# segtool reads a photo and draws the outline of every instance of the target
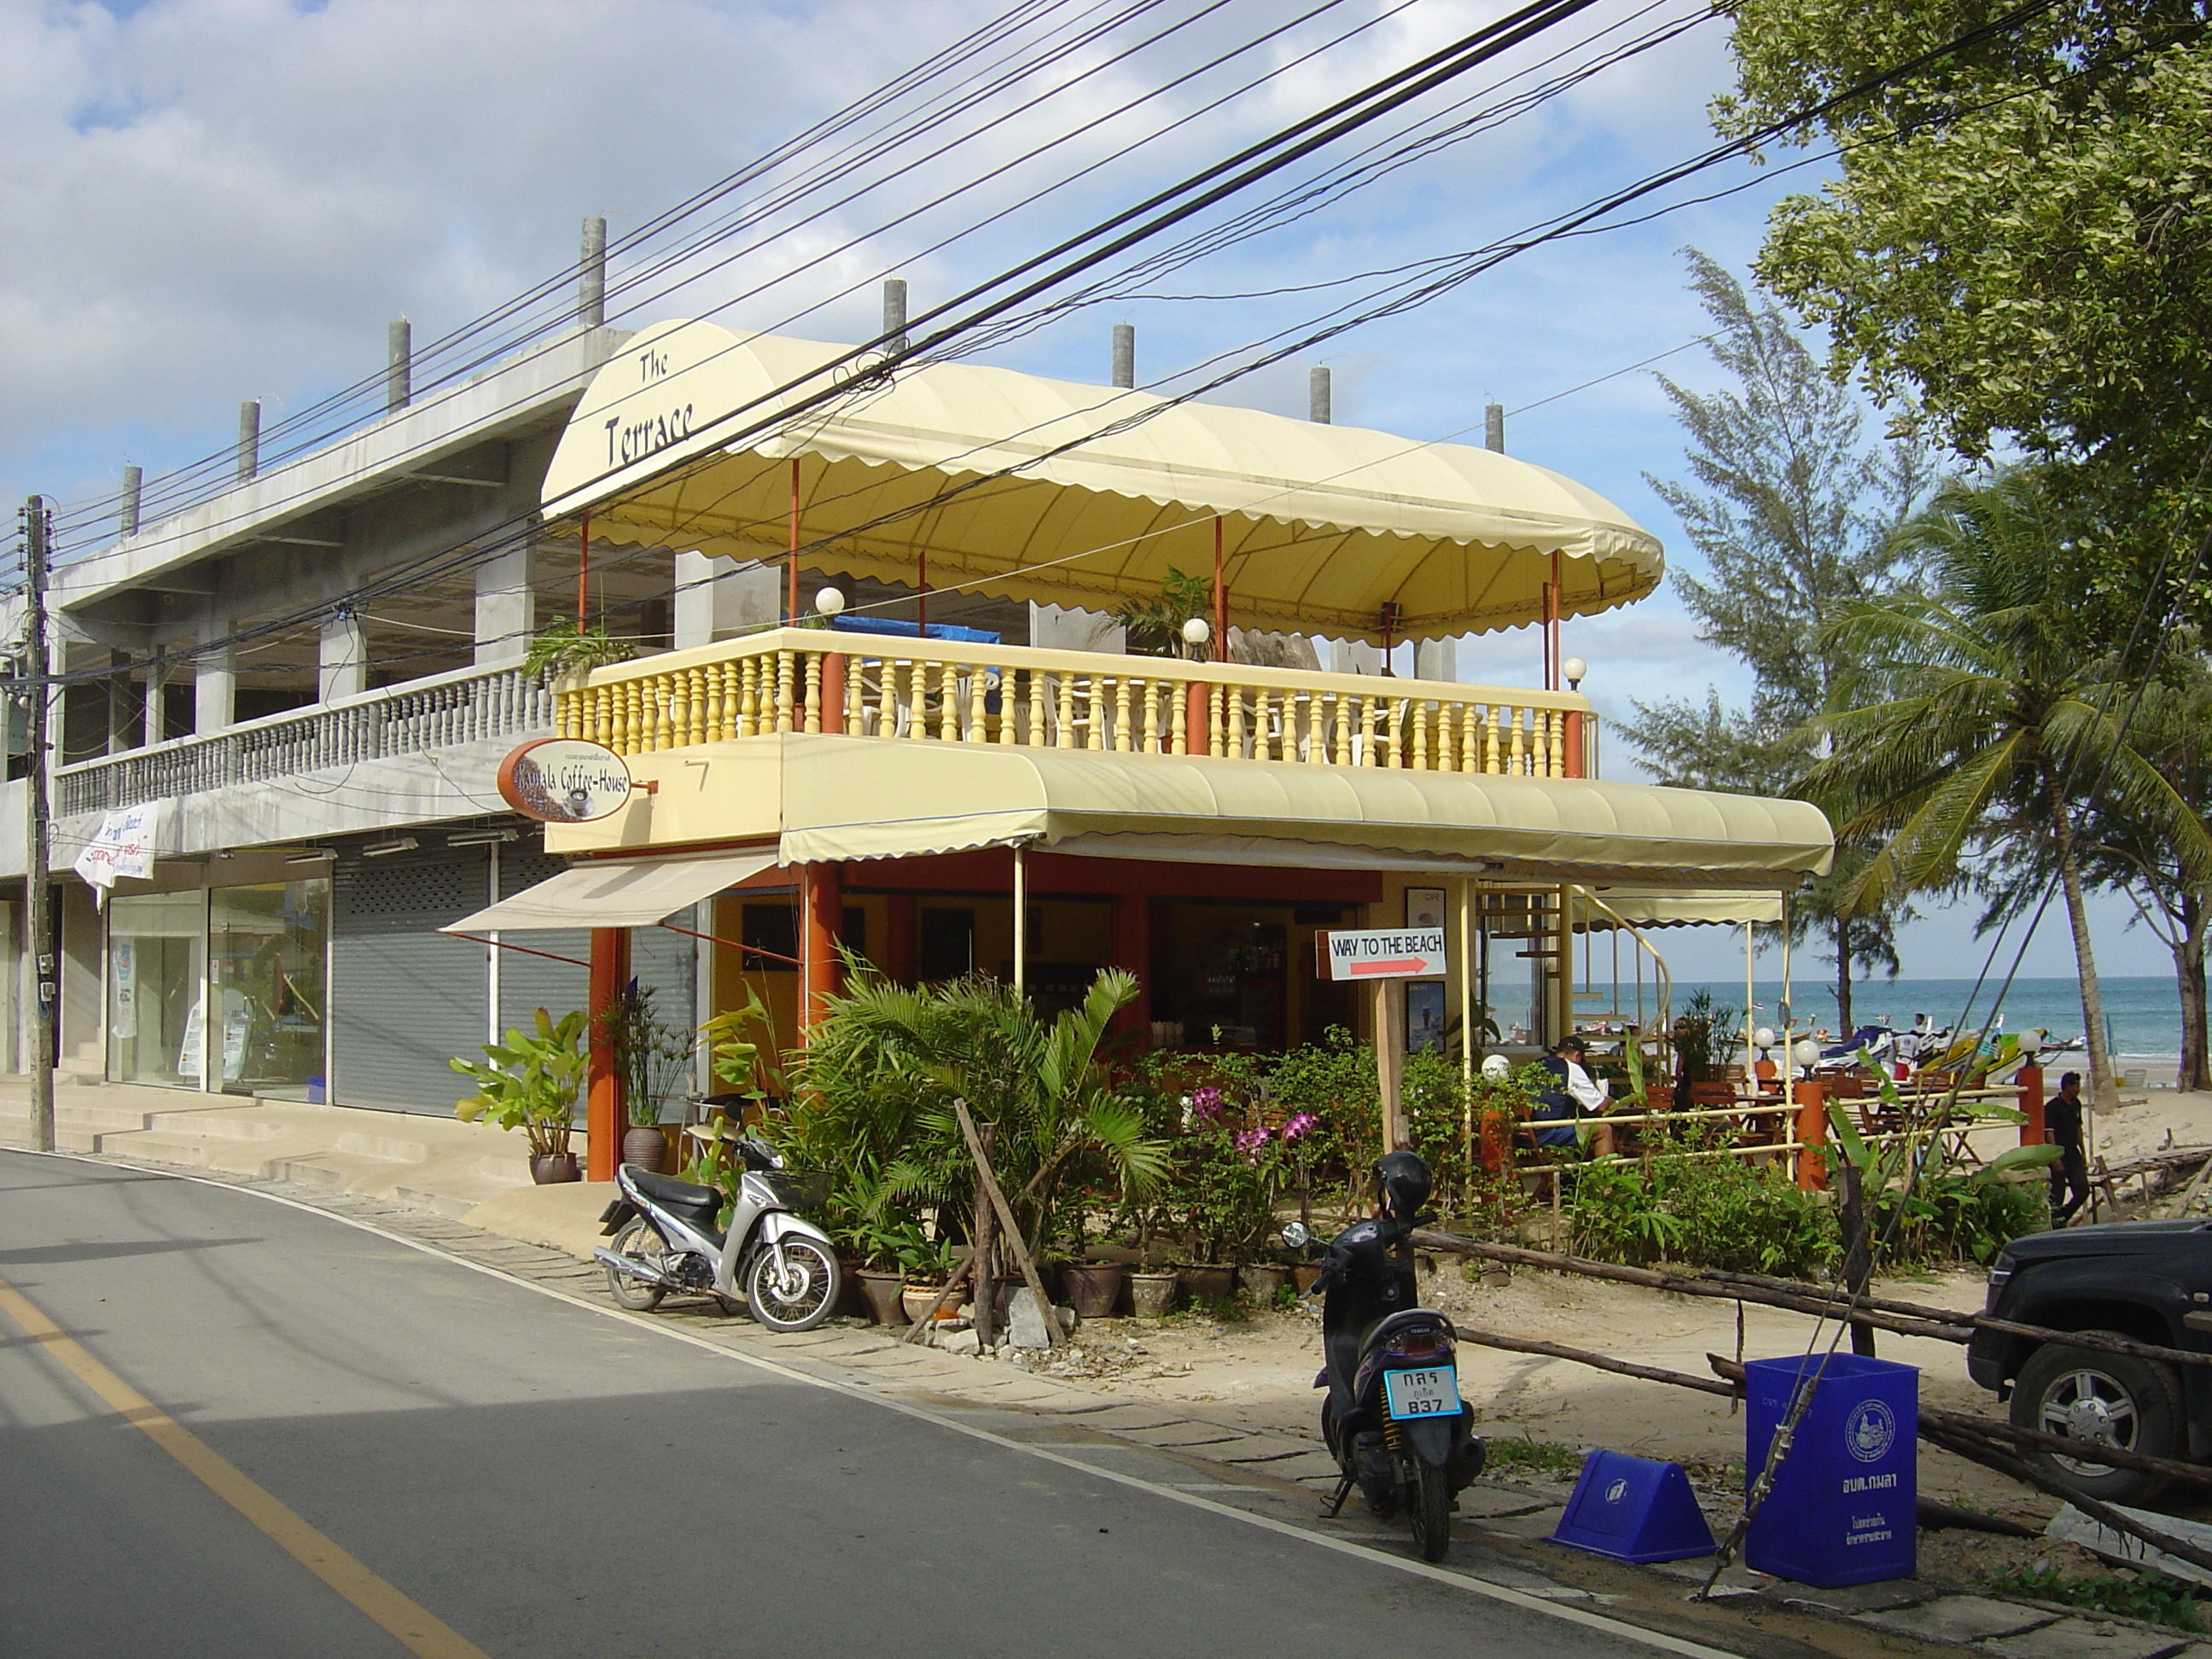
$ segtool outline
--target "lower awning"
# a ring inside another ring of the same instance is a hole
[[[1057,851],[1159,860],[1420,871],[1650,888],[1788,890],[1830,867],[1833,836],[1824,814],[1806,802],[1595,781],[1505,776],[933,743],[872,743],[827,736],[784,739],[782,863],[906,857],[1018,842]]]
[[[776,851],[769,848],[696,857],[610,861],[580,865],[440,929],[451,934],[650,926],[776,863]]]
[[[1678,891],[1603,888],[1595,890],[1595,905],[1577,901],[1576,924],[1605,930],[1622,921],[1638,928],[1713,925],[1776,924],[1784,920],[1784,898],[1779,892],[1685,890]]]

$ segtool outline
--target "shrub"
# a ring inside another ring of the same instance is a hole
[[[1753,1167],[1735,1158],[1698,1158],[1678,1146],[1642,1163],[1595,1164],[1576,1171],[1571,1217],[1575,1252],[1593,1259],[1639,1266],[1665,1260],[1692,1266],[1801,1277],[1815,1274],[1836,1257],[1839,1245],[1832,1213],[1815,1195],[1798,1189],[1778,1166]]]

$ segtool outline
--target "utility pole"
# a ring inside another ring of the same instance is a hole
[[[52,945],[48,876],[50,829],[47,768],[49,676],[46,605],[51,514],[42,497],[33,495],[23,508],[26,580],[26,710],[27,828],[26,866],[25,948],[34,965],[34,998],[32,1016],[30,1128],[32,1150],[50,1152],[55,1146],[53,1071],[55,1056],[54,1018],[58,986]]]

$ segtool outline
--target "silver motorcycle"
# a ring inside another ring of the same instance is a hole
[[[823,1231],[793,1212],[819,1205],[826,1179],[786,1173],[781,1158],[763,1140],[750,1137],[729,1143],[744,1165],[726,1228],[718,1225],[725,1200],[722,1192],[623,1165],[617,1170],[617,1194],[599,1218],[612,1244],[593,1251],[607,1273],[610,1292],[618,1305],[636,1311],[652,1311],[671,1292],[713,1296],[727,1311],[735,1311],[740,1296],[755,1321],[780,1332],[805,1332],[828,1318],[840,1300],[841,1274],[833,1243]]]

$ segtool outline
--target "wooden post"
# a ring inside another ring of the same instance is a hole
[[[2018,1107],[2024,1118],[2019,1131],[2019,1144],[2024,1146],[2044,1145],[2046,1140],[2043,1071],[2039,1066],[2025,1065],[2014,1075],[2019,1091]]]
[[[1380,1098],[1382,1151],[1386,1153],[1410,1147],[1410,1133],[1405,1120],[1401,1089],[1404,1033],[1401,981],[1390,978],[1376,981],[1374,1005],[1375,1048]]]
[[[1803,1147],[1796,1155],[1796,1186],[1805,1191],[1822,1191],[1827,1188],[1826,1155],[1824,1150],[1826,1136],[1826,1085],[1809,1078],[1795,1083],[1793,1095],[1796,1105],[1795,1139]]]
[[[604,1016],[618,1000],[629,977],[630,934],[628,928],[593,928],[590,933],[587,1022],[586,1176],[592,1182],[611,1182],[615,1177],[626,1117],[620,1073],[616,1059],[613,1036]]]
[[[978,1179],[1009,1238],[1008,1247],[1045,1321],[1049,1347],[1062,1346],[1068,1339],[1060,1325],[1055,1310],[1047,1296],[1027,1243],[993,1174],[990,1163],[964,1100],[955,1098],[955,1115],[977,1166]]]
[[[837,948],[842,919],[841,866],[834,861],[817,861],[805,866],[802,887],[800,1005],[798,1018],[801,1045],[824,1012],[823,1000],[837,992],[839,981]]]
[[[1223,520],[1216,514],[1213,520],[1213,552],[1212,627],[1214,647],[1214,660],[1225,663],[1229,660],[1229,634],[1227,594],[1224,569]]]
[[[785,625],[796,625],[799,616],[799,551],[800,538],[800,459],[795,453],[790,459],[788,519],[788,547],[787,562],[787,591]]]
[[[1013,990],[1018,1000],[1026,997],[1026,972],[1028,917],[1025,846],[1018,842],[1012,848],[1012,891],[1013,930],[1012,950]]]
[[[994,1334],[995,1283],[989,1260],[994,1243],[994,1209],[979,1164],[975,1199],[971,1262],[973,1327],[980,1344],[989,1346]],[[988,1162],[994,1145],[995,1124],[977,1127],[983,1158]]]

